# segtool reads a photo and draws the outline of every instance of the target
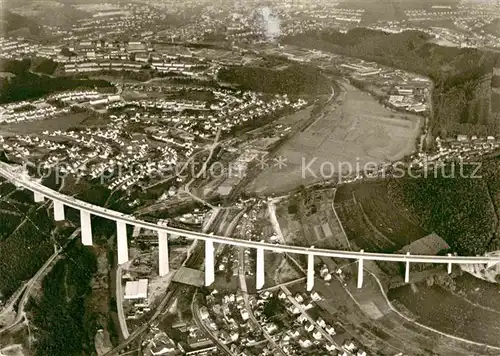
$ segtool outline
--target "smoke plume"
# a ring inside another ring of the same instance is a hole
[[[268,40],[272,41],[279,37],[281,33],[280,26],[280,21],[277,15],[273,14],[269,7],[261,7],[259,11],[261,18],[262,23],[261,24]]]

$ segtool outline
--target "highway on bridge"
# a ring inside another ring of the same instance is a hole
[[[263,242],[244,240],[192,231],[185,230],[167,226],[162,226],[149,222],[139,220],[132,216],[87,203],[55,191],[28,178],[22,177],[13,170],[13,166],[0,161],[0,174],[13,183],[45,197],[81,211],[85,211],[104,218],[155,231],[161,231],[194,239],[250,248],[267,250],[275,252],[292,253],[307,255],[315,255],[327,257],[366,260],[420,263],[484,264],[493,265],[500,262],[500,256],[455,256],[413,255],[347,251],[311,248],[298,246],[274,244]]]

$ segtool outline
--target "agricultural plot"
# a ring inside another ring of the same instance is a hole
[[[84,121],[92,115],[85,113],[71,113],[41,120],[0,125],[0,135],[5,137],[19,135],[38,134],[45,130],[50,131],[60,130],[65,131],[73,127],[79,126]]]
[[[491,309],[497,312],[500,312],[500,298],[498,297],[500,292],[500,285],[488,282],[473,276],[468,273],[464,273],[460,276],[455,278],[455,282],[456,288],[455,293],[460,295],[472,303],[480,305],[486,308]]]
[[[313,245],[317,248],[329,248],[348,249],[347,242],[344,237],[340,226],[334,214],[332,203],[334,190],[322,190],[320,191],[307,192],[306,194],[298,194],[287,201],[282,202],[278,211],[278,219],[286,241],[290,244],[305,246],[309,246]],[[297,213],[290,213],[290,209],[294,210],[297,209]]]
[[[276,167],[270,167],[259,175],[254,183],[254,187],[260,191],[266,190],[270,192],[293,188],[297,185],[337,178],[340,171],[345,171],[348,164],[353,168],[349,171],[355,171],[358,164],[361,168],[367,163],[378,164],[399,159],[414,151],[416,139],[418,137],[421,118],[417,116],[395,113],[383,107],[369,95],[345,83],[344,90],[326,114],[321,117],[304,131],[295,135],[281,148],[277,154],[285,159],[286,166]]]
[[[441,331],[470,340],[495,346],[500,346],[500,340],[497,335],[500,335],[500,311],[487,308],[469,301],[456,294],[446,290],[439,286],[434,285],[429,287],[424,283],[418,283],[414,289],[409,285],[390,290],[389,295],[389,299],[396,299],[400,302],[418,318],[417,321]]]
[[[267,251],[266,250],[264,259],[265,263],[264,267],[265,269],[265,287],[271,287],[278,284],[283,283],[289,282],[303,277],[303,273],[298,269],[296,265],[291,262],[286,255],[282,254],[278,254]]]

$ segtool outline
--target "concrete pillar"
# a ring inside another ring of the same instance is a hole
[[[307,276],[307,291],[312,291],[312,290],[314,286],[314,273],[315,275],[314,266],[314,256],[311,252],[308,256]],[[314,248],[314,246],[310,247],[313,248]]]
[[[213,241],[209,240],[205,240],[205,286],[210,286],[215,280],[215,276],[214,255],[214,245]]]
[[[124,263],[128,262],[128,245],[127,236],[126,223],[119,221],[116,222],[117,226],[117,238],[118,260],[118,264],[120,265]]]
[[[55,221],[61,221],[65,220],[65,216],[64,207],[63,203],[62,203],[58,201],[54,201],[53,204],[54,213],[54,217]]]
[[[410,262],[408,261],[406,261],[405,264],[405,283],[409,283],[410,266]],[[410,254],[410,252],[407,252],[407,256],[411,255]]]
[[[256,261],[256,289],[258,290],[262,289],[265,283],[264,261],[264,249],[259,247],[257,248]]]
[[[160,276],[164,276],[168,274],[169,272],[169,263],[168,240],[168,236],[167,232],[163,231],[158,231],[158,235],[159,257],[159,274]]]
[[[82,242],[82,244],[88,246],[92,246],[92,237],[91,220],[91,216],[89,212],[80,209],[81,234]]]
[[[364,274],[363,258],[359,258],[361,259],[358,259],[358,274],[357,285],[357,289],[362,288],[363,284],[363,272]],[[365,251],[363,250],[359,251],[362,253]]]
[[[44,202],[44,196],[42,194],[35,192],[34,193],[34,200],[37,204],[38,203]]]
[[[447,269],[448,274],[451,274],[452,272],[452,263],[450,262],[449,264],[448,262]],[[450,257],[452,256],[451,253],[446,254]]]

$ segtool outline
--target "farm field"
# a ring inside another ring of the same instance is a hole
[[[19,135],[19,134],[24,135],[40,133],[46,130],[50,131],[55,130],[67,130],[72,127],[80,125],[84,120],[88,118],[91,114],[83,113],[71,113],[56,117],[47,119],[34,121],[0,125],[0,135],[5,137]]]
[[[293,188],[301,184],[307,184],[337,177],[340,170],[344,171],[349,164],[354,170],[358,163],[362,169],[366,163],[378,164],[399,159],[414,151],[416,139],[419,134],[421,118],[414,115],[395,113],[383,107],[367,93],[361,91],[348,84],[343,84],[343,90],[325,115],[312,124],[303,132],[299,132],[283,145],[276,155],[285,158],[286,167],[270,167],[262,172],[253,183],[254,190],[270,192]],[[310,167],[311,172],[305,168]]]
[[[499,296],[500,292],[500,285],[487,282],[473,276],[468,273],[464,273],[455,279],[456,285],[456,289],[455,293],[460,295],[472,303],[478,304],[486,308],[490,308],[500,312],[500,300]]]
[[[348,282],[348,289],[360,304],[362,309],[373,321],[359,323],[360,327],[397,347],[406,349],[409,354],[430,355],[462,355],[466,356],[475,355],[498,355],[499,351],[453,339],[422,327],[409,321],[390,309],[373,276],[365,273],[363,288],[357,290],[356,281],[356,271]],[[457,333],[453,323],[460,319],[461,308],[465,308],[464,313],[472,316],[477,311],[471,309],[467,303],[460,298],[450,299],[451,298],[442,299],[440,295],[422,295],[421,299],[413,297],[408,303],[402,301],[399,295],[396,299],[393,293],[394,289],[389,293],[388,297],[391,302],[399,311],[410,319],[427,326],[443,332],[477,342],[482,342],[469,335]],[[419,310],[427,308],[423,304],[436,309],[436,313],[429,311],[428,316],[434,318],[434,323],[423,317]],[[498,322],[494,317],[488,317],[484,322],[492,321],[493,330],[488,339],[492,339],[498,334],[496,330]],[[406,288],[404,296],[415,296],[412,285],[405,285],[402,289]],[[475,321],[477,326],[470,326],[484,333],[487,327],[479,325],[481,321]],[[439,325],[448,312],[447,328],[443,328]],[[454,295],[437,286],[445,295],[453,297]],[[441,308],[442,303],[446,303],[446,308]],[[426,288],[425,282],[417,286],[424,285]],[[412,346],[417,349],[411,350]]]
[[[500,335],[500,310],[496,309],[486,308],[479,304],[474,304],[458,295],[446,290],[439,286],[435,285],[429,287],[424,283],[420,283],[416,285],[409,285],[390,290],[388,295],[390,299],[396,299],[401,303],[417,317],[417,321],[444,332],[476,342],[485,343],[494,346],[500,347],[500,340],[497,335]]]
[[[332,203],[335,190],[329,189],[314,191],[306,191],[297,193],[286,200],[283,200],[277,204],[276,215],[284,240],[288,244],[304,246],[314,246],[317,248],[327,248],[348,249],[347,241],[344,237],[340,226],[334,214]]]

